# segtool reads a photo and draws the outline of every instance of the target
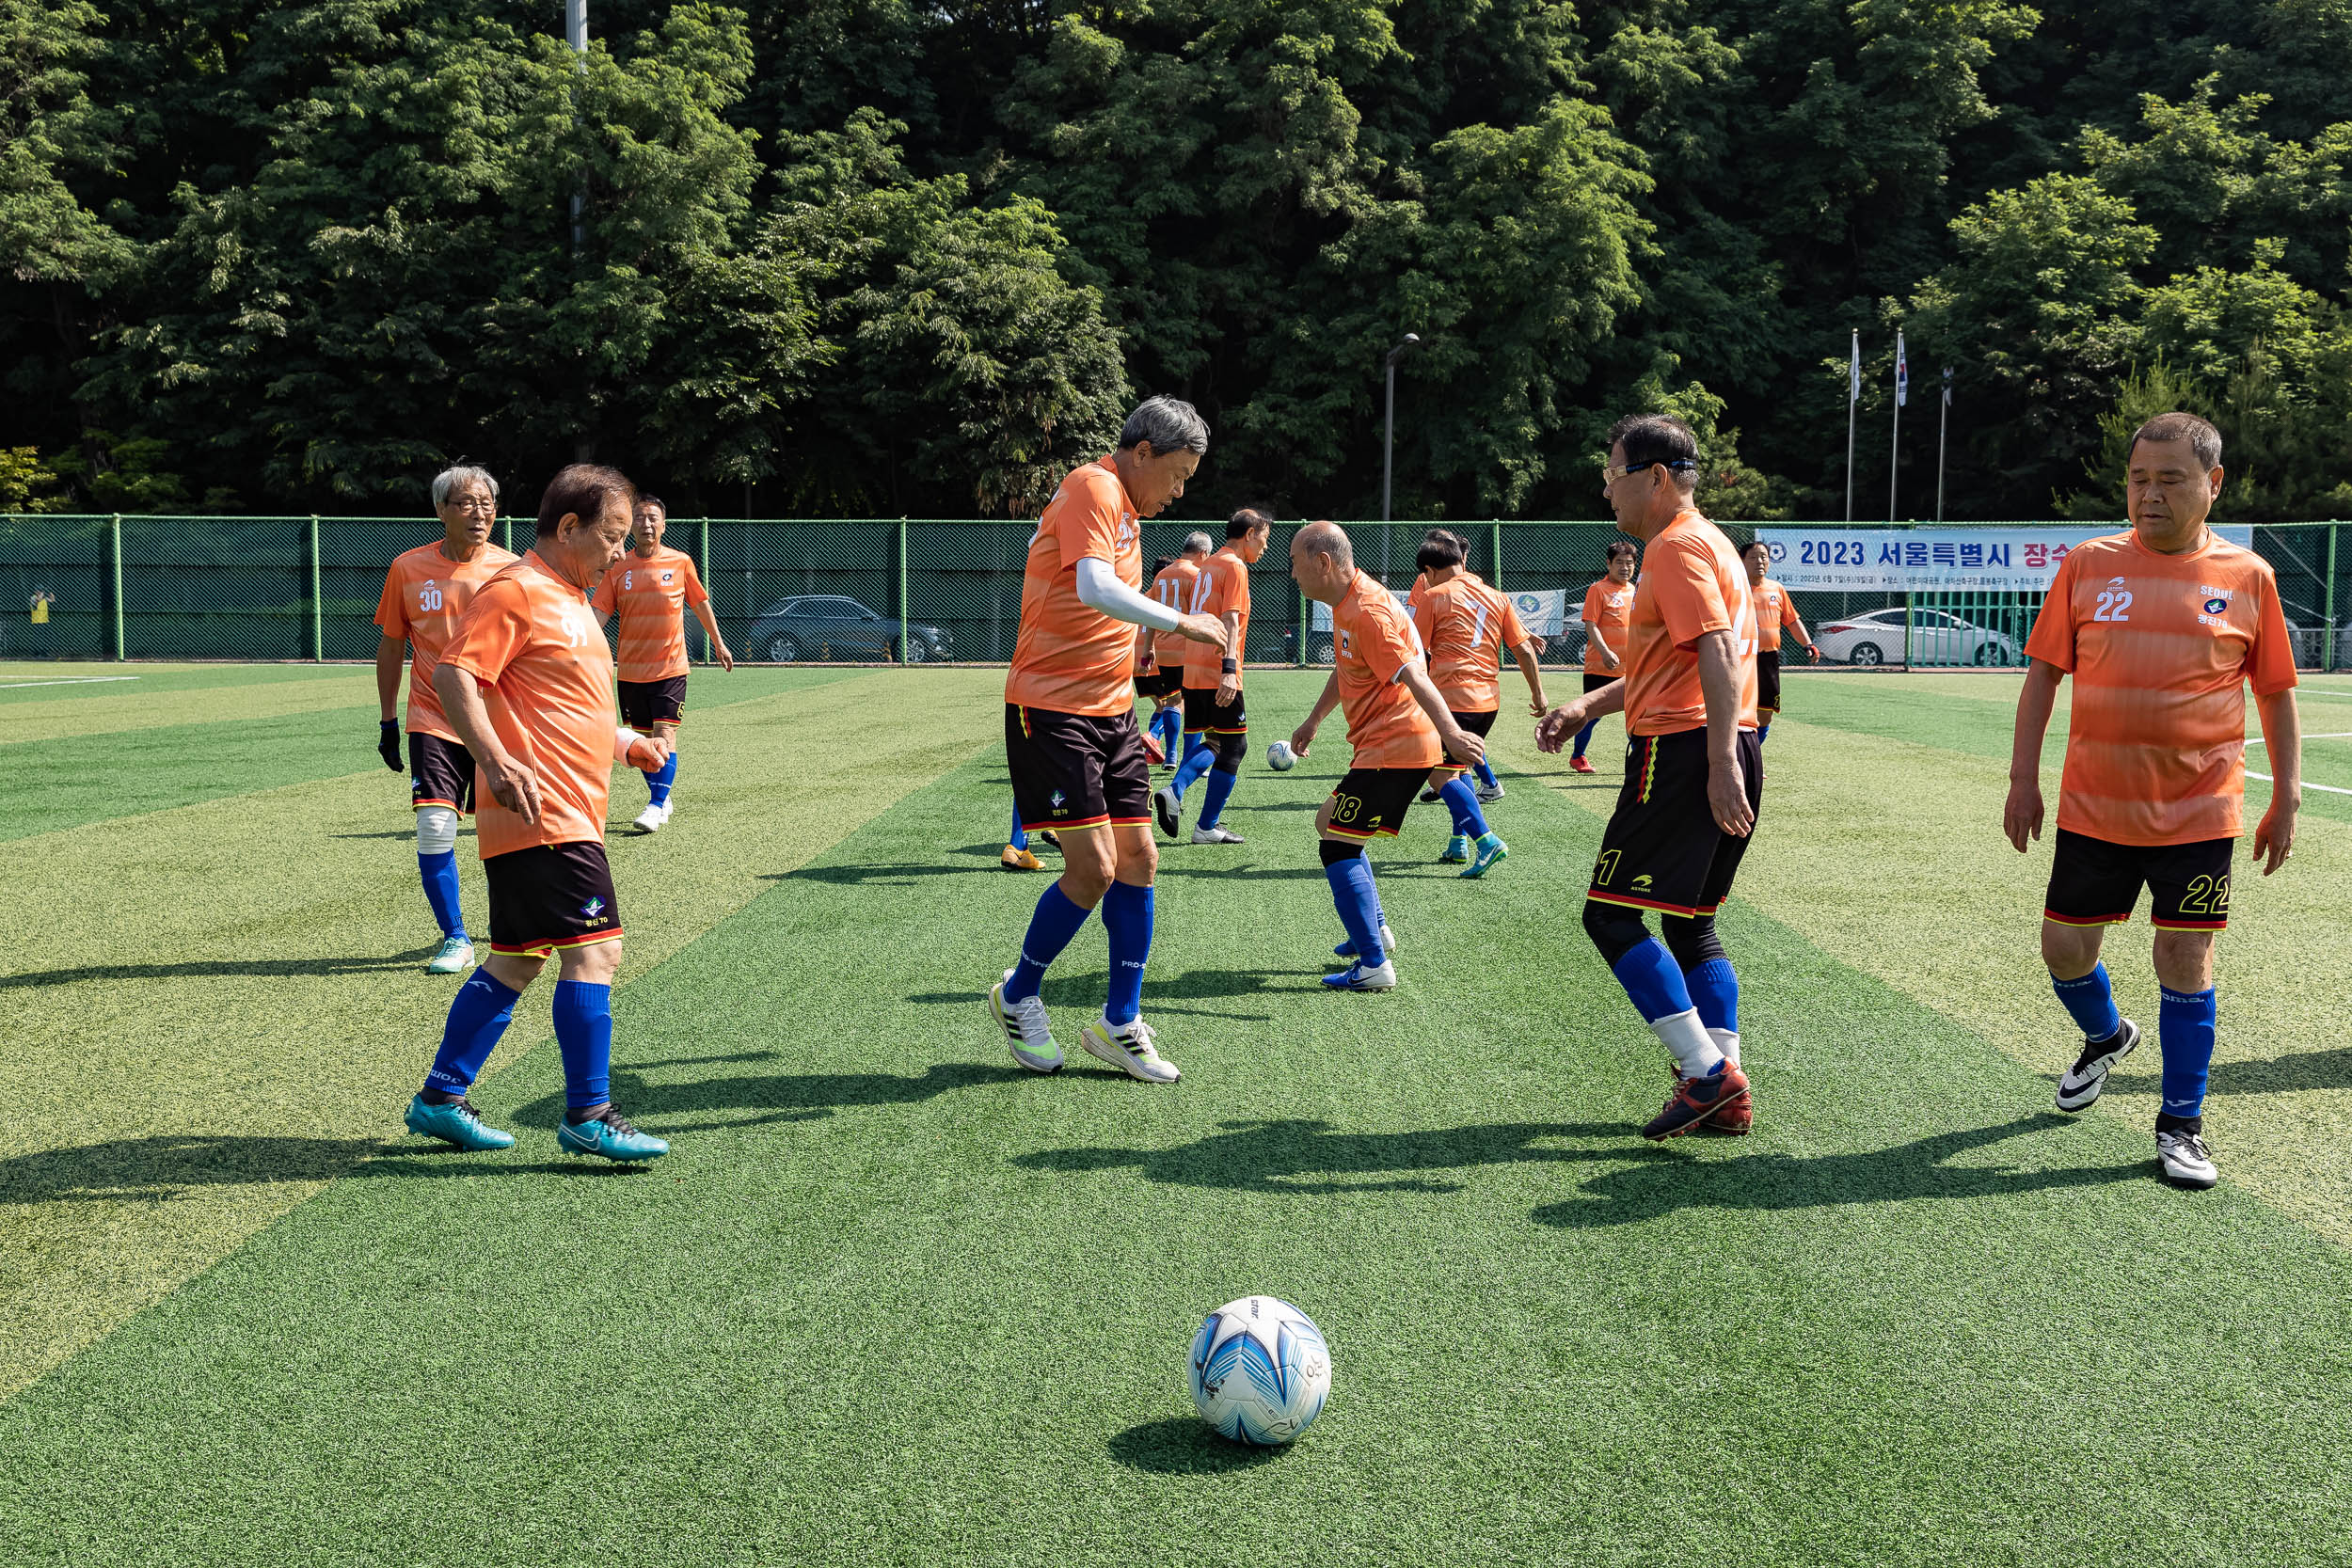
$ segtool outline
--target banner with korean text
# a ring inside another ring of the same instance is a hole
[[[1756,528],[1756,536],[1770,548],[1769,574],[1788,590],[1814,592],[1936,592],[1945,591],[2047,592],[2059,563],[2079,544],[2123,531],[2111,524],[2082,526],[2015,526],[1932,529]],[[2229,542],[2251,548],[2250,526],[2224,526],[2212,531]]]

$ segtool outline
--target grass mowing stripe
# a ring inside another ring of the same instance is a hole
[[[549,1158],[556,1064],[534,1053],[483,1097],[525,1140],[507,1157],[388,1153],[0,1413],[0,1543],[25,1563],[112,1561],[161,1549],[183,1563],[538,1560],[612,1550],[649,1563],[1669,1562],[2142,1563],[2189,1539],[2209,1563],[2315,1560],[2344,1544],[2346,1258],[2237,1190],[2182,1196],[2149,1180],[2144,1133],[2042,1112],[2046,1087],[1979,1038],[1744,907],[1730,911],[1763,1107],[1753,1139],[1650,1148],[1630,1134],[1665,1088],[1661,1059],[1567,919],[1599,825],[1544,791],[1518,789],[1496,814],[1516,852],[1497,878],[1474,886],[1394,856],[1435,854],[1442,825],[1418,818],[1383,870],[1406,984],[1385,998],[1322,995],[1313,981],[1336,928],[1304,822],[1330,770],[1246,778],[1232,809],[1247,847],[1168,850],[1149,1006],[1187,1082],[1149,1088],[1078,1063],[1052,1081],[1012,1070],[977,1005],[1041,883],[988,868],[1002,774],[981,761],[916,793],[642,979],[623,999],[621,1103],[678,1148],[648,1171],[593,1170]],[[1183,1351],[1200,1310],[1250,1289],[1282,1292],[1318,1316],[1338,1356],[1333,1406],[1294,1452],[1246,1453],[1201,1435],[1180,1392]],[[1103,939],[1090,924],[1048,987],[1065,1031],[1100,995]]]
[[[12,1087],[0,1154],[0,1391],[16,1388],[199,1271],[399,1129],[399,1109],[423,1069],[456,981],[417,973],[436,936],[419,889],[405,813],[389,810],[379,775],[326,780],[20,841],[19,857],[44,873],[23,883],[0,990],[9,1006],[0,1062]],[[875,735],[872,712],[907,690],[895,673],[837,680],[700,711],[691,719],[675,825],[653,837],[614,839],[611,851],[628,938],[628,979],[771,885],[769,881],[996,735],[995,676],[984,672],[927,674],[925,724]],[[497,1060],[502,1064],[547,1036],[546,985],[526,1003]],[[480,868],[469,843],[459,857],[469,914],[481,928]],[[623,773],[614,795],[629,811],[642,783]]]

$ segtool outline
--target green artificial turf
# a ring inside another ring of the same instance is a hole
[[[993,868],[1008,790],[990,749],[855,831],[619,991],[616,1099],[676,1152],[636,1173],[557,1158],[555,1053],[534,1050],[476,1097],[523,1141],[507,1156],[452,1156],[411,1139],[369,1161],[0,1410],[0,1557],[13,1562],[1567,1563],[2305,1562],[2352,1557],[2346,1255],[2241,1187],[2181,1195],[2153,1180],[2144,1127],[2048,1112],[2048,1083],[2004,1048],[1740,900],[1727,912],[1759,1102],[1754,1137],[1645,1146],[1633,1133],[1665,1092],[1665,1065],[1575,925],[1604,800],[1517,775],[1495,816],[1514,854],[1489,881],[1470,885],[1428,863],[1444,828],[1427,807],[1379,861],[1405,985],[1385,997],[1327,995],[1314,983],[1338,930],[1307,824],[1343,752],[1334,734],[1311,764],[1284,778],[1251,768],[1229,818],[1248,846],[1165,848],[1148,1009],[1184,1084],[1133,1085],[1079,1053],[1057,1079],[1018,1073],[980,1006],[1044,880]],[[1252,1453],[1206,1436],[1181,1390],[1185,1344],[1202,1312],[1251,1291],[1283,1294],[1317,1317],[1338,1368],[1327,1414],[1292,1451]],[[183,1168],[262,1174],[316,1164],[313,1132],[293,1117],[181,1149]],[[1103,936],[1089,923],[1046,987],[1066,1048],[1102,992]],[[1786,833],[1815,833],[1793,762],[1835,752],[1776,730]],[[1311,679],[1251,677],[1264,739],[1304,708]],[[2,1172],[28,1205],[70,1159]]]

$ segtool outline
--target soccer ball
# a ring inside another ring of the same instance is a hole
[[[1281,1446],[1295,1439],[1317,1418],[1330,1391],[1331,1360],[1320,1330],[1301,1310],[1274,1297],[1251,1296],[1232,1302],[1209,1314],[1192,1342],[1189,1381],[1193,1400],[1202,1419],[1225,1438],[1250,1444]]]
[[[1277,740],[1269,744],[1266,754],[1266,761],[1269,768],[1277,771],[1286,771],[1295,767],[1296,759],[1289,744],[1282,740]]]

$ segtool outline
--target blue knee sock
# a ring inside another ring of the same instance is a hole
[[[1662,942],[1653,936],[1629,950],[1613,965],[1613,973],[1639,1013],[1647,1022],[1692,1010],[1694,1006],[1683,973]]]
[[[1100,909],[1109,941],[1109,983],[1104,1017],[1114,1025],[1128,1023],[1138,1016],[1145,969],[1152,937],[1154,908],[1154,889],[1115,881],[1106,893]]]
[[[1736,1034],[1739,988],[1735,971],[1727,960],[1716,958],[1684,972],[1686,988],[1705,1027]]]
[[[1576,735],[1573,747],[1572,755],[1576,757],[1581,757],[1585,755],[1589,742],[1597,726],[1598,721],[1595,720],[1581,728]]]
[[[1056,882],[1045,890],[1037,903],[1011,979],[1005,984],[1003,995],[1009,1003],[1038,993],[1046,970],[1085,923],[1089,911],[1068,897]]]
[[[609,985],[560,980],[553,997],[553,1021],[564,1073],[567,1110],[579,1110],[607,1102],[610,1099],[609,1083],[611,1045],[612,1031]]]
[[[1017,805],[1012,811],[1010,831],[1008,842],[1009,847],[1018,849],[1026,849],[1028,841],[1027,834],[1022,824]]]
[[[518,993],[478,968],[453,997],[446,1021],[443,1039],[425,1080],[425,1088],[461,1096],[469,1088],[510,1022]]]
[[[2200,1117],[2216,1040],[2217,997],[2213,988],[2197,993],[2185,993],[2160,987],[2159,1037],[2162,1056],[2162,1115],[2184,1118]]]
[[[1237,773],[1217,766],[1206,775],[1202,806],[1197,826],[1203,828],[1216,827],[1224,807],[1237,783]]]
[[[1483,758],[1474,766],[1473,771],[1481,783],[1488,788],[1499,787],[1499,782],[1490,764]]]
[[[2104,1040],[2115,1035],[2122,1022],[2112,999],[2109,978],[2102,962],[2086,975],[2071,980],[2052,979],[2055,992],[2083,1031],[2087,1040]]]
[[[1341,920],[1364,967],[1371,968],[1385,962],[1387,956],[1380,941],[1380,907],[1371,863],[1359,854],[1325,866]]]
[[[1769,721],[1759,725],[1757,737],[1760,744],[1769,737],[1771,725]]]
[[[1184,737],[1191,746],[1183,757],[1170,785],[1180,800],[1191,784],[1204,773],[1210,770],[1216,759],[1216,749],[1208,743],[1204,733],[1187,733]]]
[[[1487,825],[1472,787],[1464,776],[1455,774],[1439,790],[1440,799],[1451,812],[1455,832],[1482,839],[1488,832]]]
[[[1155,711],[1151,721],[1152,732],[1159,738],[1164,757],[1173,763],[1180,760],[1178,751],[1182,739],[1180,712],[1175,706]]]
[[[418,858],[423,888],[437,924],[445,937],[468,938],[462,914],[459,881],[453,850],[437,854],[420,854]]]
[[[674,749],[662,768],[657,771],[644,774],[651,793],[651,803],[658,806],[667,804],[675,782],[678,766],[678,754]]]

